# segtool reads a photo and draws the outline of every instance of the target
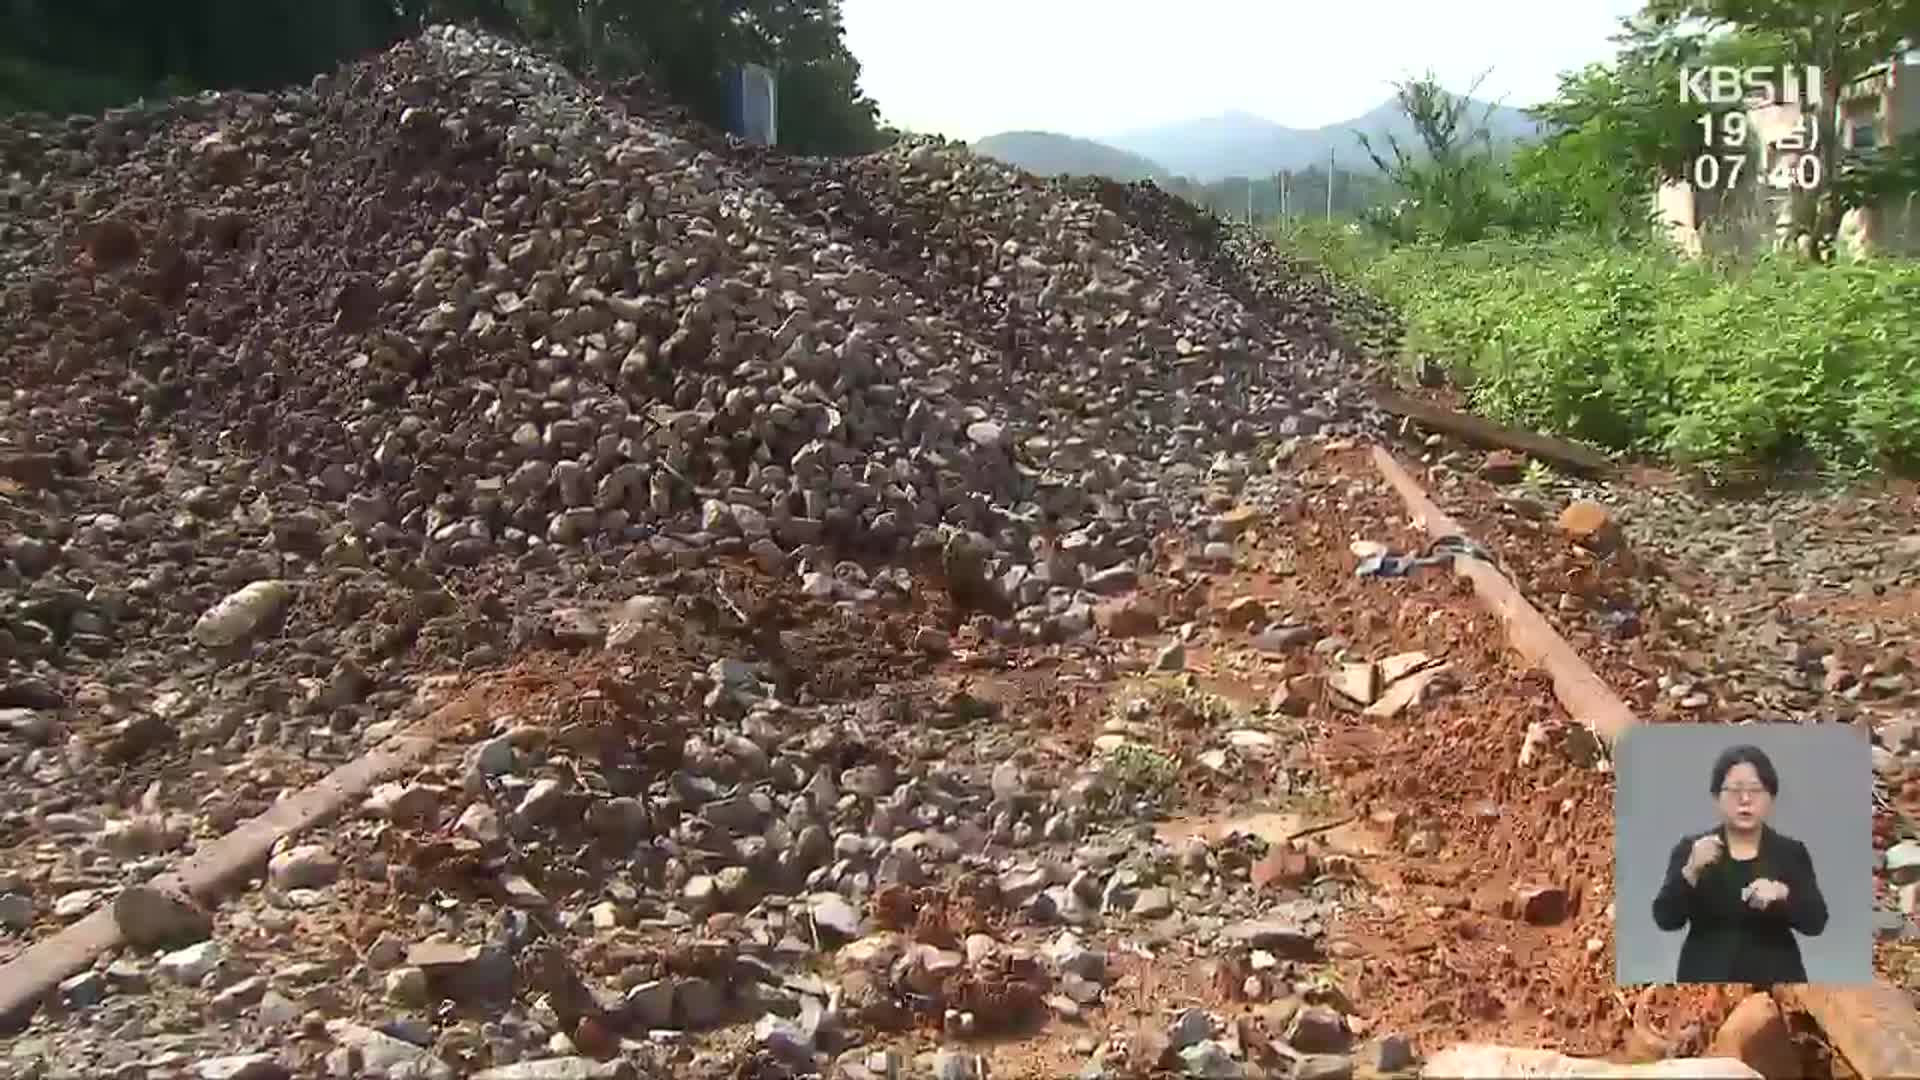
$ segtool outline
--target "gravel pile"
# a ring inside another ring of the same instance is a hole
[[[1030,773],[1019,744],[969,736],[995,709],[951,688],[872,695],[960,646],[982,652],[1081,640],[1158,620],[1130,599],[1167,528],[1191,529],[1201,560],[1229,560],[1238,527],[1205,492],[1241,489],[1276,441],[1377,433],[1360,362],[1336,344],[1337,300],[1315,285],[1229,270],[1205,225],[1151,191],[1074,193],[932,141],[846,162],[797,161],[731,146],[493,37],[439,27],[381,56],[280,94],[218,94],[0,132],[0,341],[9,393],[0,404],[0,767],[0,916],[18,934],[5,955],[110,902],[141,947],[68,980],[54,1005],[92,1035],[40,1034],[13,1049],[39,1075],[277,1077],[295,1060],[333,1076],[617,1077],[612,1030],[689,1076],[683,1037],[751,1004],[754,1046],[701,1065],[891,1077],[914,1064],[832,1041],[870,1006],[968,1035],[1044,1008],[1062,1016],[1100,1000],[1103,963],[1075,936],[1094,912],[1162,917],[1173,862],[1215,882],[1223,855],[1143,841],[1137,821],[1161,766],[1151,755]],[[212,924],[156,891],[123,892],[432,708],[446,686],[550,649],[591,658],[482,681],[471,745],[380,793],[348,825],[276,853],[258,895]],[[1207,929],[1260,963],[1235,975],[1235,992],[1285,997],[1288,965],[1313,953],[1318,908],[1214,907]],[[1193,1010],[1141,1054],[1224,1076],[1245,1034]],[[1351,1042],[1338,1012],[1313,1004],[1270,1025],[1330,1054]],[[1043,950],[1006,947],[987,932],[1009,917],[1066,926]],[[419,1016],[450,1003],[480,1013],[532,986],[538,1005],[436,1028]],[[778,964],[843,942],[830,991]],[[1273,742],[1211,718],[1221,764]],[[583,956],[541,944],[575,931],[629,945]],[[1152,709],[1116,716],[1112,751],[1154,728]],[[940,1077],[976,1075],[966,1055],[949,1052],[914,1067]],[[982,857],[1051,844],[1067,853],[1048,862]],[[245,1017],[242,1037],[208,1027],[207,1015]],[[1226,856],[1242,877],[1261,849]]]
[[[344,570],[525,574],[557,560],[746,553],[773,569],[823,567],[822,546],[882,555],[972,542],[983,572],[1038,582],[1006,599],[1026,614],[1016,632],[1042,633],[1033,597],[1138,558],[1150,530],[1183,517],[1182,494],[1222,453],[1272,436],[1354,428],[1362,395],[1341,390],[1352,374],[1299,309],[1271,325],[1119,214],[1060,195],[962,152],[921,144],[844,165],[797,164],[749,175],[583,92],[563,71],[494,40],[442,28],[377,60],[282,95],[221,95],[70,126],[40,154],[38,180],[15,180],[7,229],[23,267],[9,279],[1,335],[17,386],[6,412],[8,470],[35,490],[7,566],[27,586],[6,617],[15,657],[114,656],[136,641],[179,640],[204,610],[249,581],[316,579]],[[1028,548],[1035,533],[1058,533],[1068,557],[1042,568]],[[124,571],[124,596],[87,596]],[[516,612],[545,597],[513,595]]]

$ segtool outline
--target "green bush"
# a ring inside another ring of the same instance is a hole
[[[1385,252],[1386,245],[1364,229],[1360,223],[1350,219],[1300,216],[1280,219],[1267,226],[1267,233],[1280,248],[1320,267],[1339,278],[1358,278],[1363,267]]]
[[[1375,292],[1396,308],[1407,329],[1403,349],[1409,356],[1430,355],[1463,370],[1473,409],[1493,419],[1691,465],[1753,465],[1812,457],[1829,466],[1920,465],[1920,265],[1900,260],[1830,267],[1768,257],[1741,269],[1681,260],[1659,250],[1624,248],[1591,238],[1565,237],[1539,242],[1496,240],[1448,248],[1406,245],[1380,254],[1323,234],[1318,249],[1294,248]]]

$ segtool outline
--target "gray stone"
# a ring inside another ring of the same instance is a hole
[[[326,1022],[327,1035],[337,1044],[358,1054],[363,1076],[387,1080],[454,1080],[456,1074],[452,1067],[429,1051],[393,1036],[349,1021],[335,1019]]]
[[[772,1014],[762,1015],[755,1025],[755,1042],[779,1057],[791,1061],[811,1059],[815,1049],[814,1039],[801,1025]]]
[[[674,1011],[679,1025],[692,1030],[701,1030],[718,1024],[725,1016],[726,1002],[722,989],[706,978],[685,978],[674,985]]]
[[[1184,642],[1176,640],[1164,646],[1156,653],[1153,663],[1153,670],[1160,672],[1173,672],[1184,671],[1186,664],[1186,654]]]
[[[255,1013],[256,1022],[262,1027],[270,1029],[290,1024],[299,1019],[303,1012],[300,1005],[275,991],[270,990],[262,996]]]
[[[567,789],[563,782],[549,777],[537,781],[528,788],[514,811],[517,816],[536,825],[547,825],[556,823],[567,801]]]
[[[930,1056],[927,1068],[932,1080],[985,1080],[987,1072],[980,1056],[949,1049],[941,1049]]]
[[[290,1080],[293,1074],[275,1055],[268,1053],[256,1053],[207,1059],[193,1065],[194,1080]]]
[[[1062,973],[1071,973],[1097,983],[1105,981],[1107,956],[1104,951],[1087,947],[1078,936],[1070,932],[1060,934],[1047,947],[1046,952],[1056,969]]]
[[[33,925],[35,914],[32,899],[22,893],[11,893],[0,894],[0,926],[17,931],[29,929]]]
[[[498,736],[475,745],[467,754],[464,764],[464,771],[469,778],[470,788],[475,782],[499,777],[511,773],[515,765],[516,754],[511,742],[504,736]]]
[[[473,1080],[632,1080],[636,1075],[634,1067],[631,1063],[621,1060],[602,1062],[592,1058],[577,1056],[564,1056],[525,1061],[485,1069],[473,1074]]]
[[[1316,632],[1313,627],[1302,625],[1283,625],[1275,624],[1264,629],[1252,637],[1251,644],[1256,650],[1272,653],[1284,653],[1310,644],[1315,640]]]
[[[1245,1071],[1241,1063],[1233,1059],[1224,1046],[1210,1039],[1204,1039],[1182,1048],[1178,1051],[1183,1075],[1208,1080],[1237,1080],[1244,1075]]]
[[[292,601],[292,587],[285,581],[265,580],[255,582],[230,594],[207,611],[192,628],[191,635],[198,644],[212,648],[224,648],[254,637],[283,613]]]
[[[1138,917],[1153,919],[1161,918],[1173,913],[1173,904],[1171,891],[1163,887],[1155,887],[1141,889],[1132,906],[1132,914]]]
[[[815,927],[841,941],[851,941],[859,936],[862,921],[858,912],[842,897],[836,893],[816,893],[808,899],[808,910]]]
[[[423,970],[435,991],[457,1002],[475,1004],[499,1001],[512,995],[514,986],[514,965],[512,956],[503,948],[496,946],[477,946],[443,940],[428,940],[409,947],[406,956],[406,965]]]
[[[1169,1030],[1170,1046],[1178,1050],[1212,1038],[1214,1031],[1213,1020],[1204,1009],[1189,1007],[1181,1011],[1176,1017]]]
[[[61,920],[70,922],[79,919],[93,909],[100,900],[100,891],[95,889],[79,889],[64,893],[56,899],[53,908],[54,915]]]
[[[1299,1059],[1295,1067],[1294,1080],[1352,1080],[1354,1073],[1354,1064],[1351,1058],[1337,1054],[1307,1054]]]
[[[1090,1006],[1099,1002],[1104,995],[1103,987],[1098,983],[1074,972],[1070,971],[1060,976],[1057,985],[1064,995],[1077,1005]]]
[[[763,829],[767,814],[767,810],[757,804],[753,798],[744,795],[709,803],[701,809],[700,816],[706,820],[738,834],[745,835],[757,834]]]
[[[281,890],[316,889],[331,885],[338,877],[340,869],[338,860],[321,845],[301,845],[284,851],[274,856],[269,863],[269,877],[273,884]]]
[[[1415,1063],[1415,1055],[1411,1041],[1406,1036],[1398,1034],[1388,1034],[1380,1038],[1375,1048],[1375,1068],[1382,1072],[1398,1072],[1409,1068]]]
[[[1265,922],[1255,921],[1232,924],[1222,930],[1222,937],[1227,941],[1269,951],[1284,959],[1309,960],[1318,958],[1318,945],[1314,934],[1300,925],[1282,922]]]
[[[1289,1045],[1303,1053],[1344,1053],[1349,1046],[1350,1036],[1340,1014],[1327,1006],[1309,1005],[1297,1011],[1289,1025],[1285,1037]]]
[[[663,980],[651,980],[632,987],[625,995],[627,1009],[635,1024],[644,1029],[662,1029],[671,1027],[674,1022],[674,985]]]
[[[363,805],[370,813],[396,824],[418,826],[431,825],[437,816],[439,808],[439,794],[432,788],[417,784],[387,783],[375,788]]]
[[[425,970],[413,966],[400,966],[387,971],[383,977],[383,987],[386,998],[393,1003],[407,1007],[421,1007],[430,1003],[432,996],[432,982]]]
[[[1885,854],[1885,865],[1889,876],[1898,884],[1920,879],[1920,842],[1909,840],[1903,840],[1889,847]]]
[[[234,1016],[261,1000],[269,986],[267,976],[255,975],[241,980],[220,991],[209,1004],[213,1015],[225,1017]]]
[[[57,988],[58,998],[67,1009],[82,1010],[97,1004],[105,998],[107,990],[106,983],[98,971],[86,970],[61,980]]]
[[[0,729],[8,732],[36,745],[44,744],[53,733],[56,717],[53,712],[39,709],[21,708],[2,708],[0,712]]]
[[[156,965],[158,972],[172,981],[186,985],[196,985],[207,975],[217,968],[225,957],[224,951],[218,943],[213,941],[205,941],[162,955]]]
[[[113,907],[115,922],[128,943],[140,948],[185,945],[211,937],[213,929],[212,915],[182,892],[150,884],[128,886],[116,896]]]
[[[1115,595],[1137,589],[1139,582],[1138,572],[1131,566],[1122,564],[1098,571],[1086,577],[1084,585],[1088,591],[1101,595]]]

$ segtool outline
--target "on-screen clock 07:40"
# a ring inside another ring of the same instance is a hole
[[[1754,153],[1705,152],[1695,157],[1690,166],[1688,179],[1694,188],[1704,190],[1737,188],[1756,179],[1776,190],[1816,190],[1824,182],[1824,168],[1817,154],[1801,151],[1784,152],[1768,148],[1760,153],[1757,166]]]

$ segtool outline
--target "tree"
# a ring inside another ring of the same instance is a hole
[[[886,142],[876,107],[858,88],[859,63],[846,47],[838,0],[147,0],[0,0],[0,111],[90,112],[146,96],[229,88],[266,89],[298,81],[441,22],[469,23],[533,44],[578,70],[612,78],[645,74],[668,96],[711,125],[724,125],[729,109],[727,73],[744,63],[762,64],[775,71],[781,104],[781,144],[802,153],[864,152]]]
[[[0,5],[0,111],[28,110],[46,112],[96,111],[138,98],[224,88],[266,89],[300,81],[365,51],[388,45],[400,32],[403,11],[387,0],[339,0],[323,4],[305,0],[171,0],[165,3],[137,3],[126,0],[8,0]]]
[[[1818,155],[1824,177],[1836,176],[1839,151],[1834,112],[1842,90],[1875,66],[1890,59],[1904,44],[1920,36],[1920,0],[1648,0],[1644,14],[1655,27],[1671,28],[1690,20],[1710,28],[1732,28],[1769,36],[1784,48],[1784,62],[1820,67],[1822,107],[1814,110]],[[1795,193],[1795,226],[1818,255],[1829,255],[1840,218],[1841,203],[1831,189]]]
[[[1742,67],[1777,62],[1786,50],[1776,38],[1750,32],[1710,33],[1698,28],[1661,25],[1644,15],[1626,19],[1613,39],[1620,48],[1614,60],[1562,74],[1555,98],[1529,111],[1549,130],[1542,143],[1518,151],[1510,167],[1513,224],[1528,229],[1567,227],[1600,232],[1621,239],[1640,239],[1651,233],[1652,198],[1659,183],[1688,179],[1690,165],[1707,149],[1700,125],[1701,106],[1683,100],[1677,89],[1683,69],[1722,64]]]
[[[864,152],[885,144],[876,105],[858,90],[859,63],[846,46],[838,0],[519,0],[526,7],[520,23],[524,33],[574,66],[611,78],[642,74],[703,122],[717,127],[726,124],[729,110],[728,73],[745,63],[763,65],[775,73],[781,148],[811,154]]]
[[[1497,218],[1497,165],[1488,122],[1490,104],[1476,114],[1472,95],[1479,81],[1465,95],[1450,94],[1431,73],[1420,78],[1395,85],[1395,99],[1414,129],[1419,146],[1411,149],[1390,133],[1384,136],[1384,149],[1378,148],[1364,132],[1356,133],[1357,140],[1381,174],[1390,179],[1406,198],[1395,207],[1366,214],[1364,221],[1396,240],[1424,239],[1445,243],[1471,242],[1482,238]]]

